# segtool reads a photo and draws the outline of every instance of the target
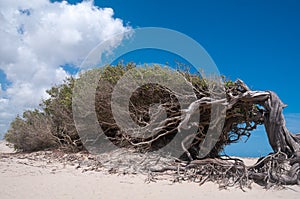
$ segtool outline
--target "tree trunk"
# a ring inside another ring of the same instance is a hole
[[[264,124],[268,138],[270,144],[275,153],[276,152],[280,151],[290,156],[291,155],[295,154],[300,151],[300,134],[294,134],[290,133],[286,127],[286,124],[283,113],[283,108],[286,107],[279,98],[275,92],[269,91],[270,95],[269,99],[266,101],[264,107],[265,107],[267,111],[264,116]]]

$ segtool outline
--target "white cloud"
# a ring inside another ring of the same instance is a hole
[[[0,96],[0,133],[6,131],[9,123],[18,113],[22,113],[24,109],[31,108],[38,105],[42,97],[46,97],[45,90],[51,87],[51,85],[59,83],[69,74],[60,67],[67,63],[77,65],[82,61],[91,49],[101,42],[116,34],[125,32],[131,28],[124,26],[122,20],[113,17],[114,13],[111,8],[99,8],[93,5],[93,1],[85,1],[72,6],[66,2],[58,2],[52,3],[48,0],[30,0],[26,1],[14,0],[2,0],[0,3],[0,69],[5,73],[7,78],[11,83],[5,91],[1,91]],[[110,48],[114,48],[121,42],[121,38],[116,38],[116,40]]]

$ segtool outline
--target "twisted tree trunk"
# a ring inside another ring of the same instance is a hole
[[[266,108],[266,112],[264,115],[264,124],[268,138],[270,144],[274,152],[274,154],[266,157],[265,159],[255,166],[251,177],[255,180],[260,182],[266,180],[279,184],[300,184],[300,134],[293,134],[287,129],[285,120],[284,116],[282,112],[284,107],[286,106],[279,98],[275,92],[269,91],[269,98],[265,102],[264,107]],[[270,165],[270,161],[272,166],[267,166]]]
[[[270,94],[268,100],[265,102],[264,107],[265,107],[267,111],[264,115],[264,124],[268,138],[270,144],[275,153],[276,152],[280,151],[285,153],[289,156],[299,152],[300,150],[300,134],[294,134],[290,133],[286,127],[286,124],[284,116],[282,112],[284,107],[286,107],[279,98],[275,92],[269,91]]]
[[[283,113],[283,108],[287,106],[281,101],[277,94],[271,91],[264,92],[258,91],[251,91],[245,86],[247,91],[241,95],[232,98],[227,106],[231,108],[240,101],[245,104],[249,102],[263,106],[265,110],[263,112],[263,122],[268,138],[269,143],[273,149],[274,153],[260,159],[255,166],[249,168],[249,177],[257,182],[268,186],[271,184],[278,184],[289,185],[300,184],[300,134],[293,134],[287,129],[285,119]]]
[[[283,185],[290,184],[300,184],[300,134],[293,134],[287,129],[285,119],[283,113],[283,108],[287,106],[280,100],[276,93],[269,91],[251,91],[240,79],[235,83],[243,89],[240,93],[233,95],[234,92],[227,92],[227,103],[223,100],[219,100],[220,103],[226,104],[227,114],[225,124],[222,135],[230,134],[237,123],[242,124],[243,122],[247,126],[238,128],[234,133],[239,136],[234,140],[229,140],[229,142],[234,142],[242,136],[244,136],[246,131],[250,131],[256,128],[256,124],[264,124],[269,143],[273,149],[273,153],[260,159],[254,166],[248,168],[245,175],[257,182],[257,183],[269,186],[273,184],[279,184]],[[215,159],[207,159],[205,165],[203,162],[196,160],[192,160],[191,164],[196,165],[200,168],[207,164],[215,168]],[[253,112],[251,107],[256,106],[259,110],[254,112],[255,114],[251,116],[248,115],[247,111]],[[244,114],[240,114],[233,110],[237,108],[244,108]],[[180,125],[186,125],[188,118],[192,113],[188,113],[185,121],[184,119]],[[217,164],[227,167],[228,162],[220,162]],[[239,168],[235,165],[230,165],[238,170]],[[233,173],[229,176],[234,176],[238,174]],[[215,101],[211,100],[211,102],[205,102],[208,103],[214,103]],[[199,151],[204,149],[199,147]],[[250,124],[254,122],[254,126]],[[195,108],[189,110],[196,110]]]

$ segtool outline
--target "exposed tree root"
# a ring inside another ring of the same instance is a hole
[[[45,101],[45,113],[31,112],[35,117],[18,118],[6,136],[7,140],[13,143],[21,149],[26,150],[22,144],[37,143],[36,146],[45,145],[43,137],[36,136],[38,129],[42,129],[46,138],[50,137],[56,145],[65,146],[77,150],[88,149],[90,153],[104,151],[109,154],[109,148],[120,148],[133,149],[144,154],[162,149],[168,149],[164,152],[181,155],[180,160],[185,162],[179,165],[168,164],[158,168],[153,168],[146,166],[150,172],[164,172],[170,170],[175,171],[179,178],[198,181],[202,184],[206,181],[213,181],[218,183],[223,187],[238,185],[242,187],[248,186],[249,182],[254,181],[265,186],[295,184],[299,184],[300,178],[300,134],[293,134],[287,129],[283,113],[284,104],[273,91],[251,91],[245,83],[240,80],[234,81],[225,81],[225,87],[220,80],[209,80],[196,75],[181,71],[182,78],[176,71],[166,71],[161,67],[135,69],[134,63],[126,66],[120,65],[116,67],[107,66],[102,72],[91,71],[83,74],[75,84],[74,80],[60,87],[55,87],[49,91],[51,99]],[[220,158],[219,153],[228,145],[239,141],[241,137],[250,137],[251,133],[259,125],[264,125],[273,153],[261,159],[253,167],[247,167],[240,159]],[[133,79],[144,80],[154,78],[173,86],[172,89],[147,81],[138,88],[131,84]],[[128,71],[135,71],[127,83],[116,84]],[[114,88],[119,86],[121,92],[113,98]],[[41,147],[34,147],[30,146],[27,150],[37,150]],[[115,115],[119,116],[119,124],[116,120]],[[46,122],[42,122],[41,118],[46,118]],[[112,109],[118,112],[114,115]],[[72,91],[77,94],[72,96]],[[111,101],[115,102],[113,107]],[[187,88],[192,88],[189,92]],[[76,109],[76,114],[72,114]],[[27,142],[23,142],[26,137]]]
[[[300,134],[293,134],[288,131],[285,125],[284,117],[282,111],[285,106],[274,92],[269,91],[267,92],[251,91],[245,86],[243,82],[239,81],[242,86],[248,90],[237,96],[231,96],[226,105],[229,110],[233,107],[240,103],[248,106],[257,105],[261,106],[261,114],[251,119],[243,120],[248,124],[254,121],[255,125],[262,121],[265,126],[268,136],[270,145],[273,147],[274,153],[259,159],[255,165],[248,167],[244,164],[242,160],[229,158],[224,159],[218,158],[210,158],[191,160],[185,168],[183,179],[197,181],[201,184],[207,181],[215,182],[219,184],[220,188],[224,188],[233,186],[248,187],[253,181],[268,188],[274,185],[300,185],[300,149],[299,145],[300,141]],[[244,119],[245,115],[235,114],[235,119],[228,119],[232,117],[227,115],[227,121],[223,130],[231,129],[236,121],[242,121],[236,118],[242,117]],[[162,172],[168,169],[175,170],[182,174],[182,168],[170,167],[166,167],[159,171]],[[238,139],[246,131],[246,128],[237,130],[244,130],[240,135],[237,131]],[[199,100],[199,104],[203,102],[203,100]],[[183,120],[182,124],[187,122]]]
[[[146,138],[137,138],[121,132],[117,130],[112,136],[115,143],[126,147],[130,146],[145,152],[156,150],[168,144],[178,132],[193,128],[197,128],[197,134],[191,138],[191,135],[184,137],[179,144],[185,153],[181,158],[190,162],[185,168],[174,166],[168,166],[157,169],[152,168],[150,171],[155,172],[163,172],[169,170],[175,170],[182,174],[183,171],[189,180],[196,180],[203,184],[206,181],[213,181],[218,183],[223,187],[238,185],[242,187],[248,186],[251,180],[266,186],[279,185],[290,185],[299,184],[300,178],[300,134],[293,134],[288,131],[282,111],[285,106],[274,92],[268,91],[251,91],[240,79],[228,85],[225,90],[226,96],[218,95],[211,96],[208,91],[210,89],[204,89],[195,85],[194,90],[199,99],[189,104],[181,113],[181,117],[178,107],[178,102],[172,93],[167,88],[159,87],[152,85],[147,89],[142,89],[133,94],[131,100],[131,115],[135,122],[140,124],[142,127],[138,129],[131,129],[131,135],[139,134],[141,129],[145,132],[151,132],[151,136]],[[244,163],[238,159],[220,159],[219,154],[225,145],[236,142],[243,136],[249,137],[251,133],[259,125],[264,125],[269,139],[269,142],[275,153],[262,158],[256,165],[247,168]],[[219,120],[211,121],[211,115],[221,113],[226,112],[225,116],[224,127],[220,129],[216,127]],[[150,124],[149,108],[152,103],[158,103],[160,98],[166,99],[165,95],[169,96],[167,101],[164,101],[150,117],[155,119]],[[211,137],[207,140],[207,132],[211,127],[215,131],[222,131],[219,137],[215,138]],[[201,116],[199,123],[192,117],[199,112]],[[162,121],[156,121],[155,118],[163,118],[161,114],[167,114],[168,117]],[[214,105],[220,106],[214,112],[211,110]],[[207,154],[203,160],[203,151],[211,151]],[[189,139],[193,139],[190,146],[186,144]],[[155,97],[150,100],[147,95]],[[115,126],[113,120],[110,126]],[[214,140],[216,144],[211,147]],[[159,91],[156,95],[154,91]],[[210,126],[211,123],[215,125]]]

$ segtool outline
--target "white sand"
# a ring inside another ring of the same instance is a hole
[[[8,146],[8,143],[2,140],[0,140],[0,153],[13,153],[14,151],[14,149],[13,148]]]
[[[103,172],[87,172],[83,173],[72,166],[67,166],[58,163],[44,162],[33,162],[27,159],[20,159],[2,154],[0,161],[0,199],[23,198],[43,198],[47,199],[60,198],[66,199],[71,198],[93,198],[97,199],[104,198],[170,198],[174,199],[181,198],[187,199],[192,198],[229,198],[233,199],[238,198],[253,198],[257,197],[266,199],[281,198],[287,198],[291,199],[300,197],[300,186],[292,186],[288,189],[282,190],[265,190],[254,183],[251,190],[249,189],[244,192],[239,189],[233,188],[226,190],[219,190],[217,185],[211,183],[207,183],[201,186],[195,183],[190,183],[186,182],[180,183],[173,183],[169,181],[158,181],[154,183],[144,183],[147,176],[139,175],[114,175]],[[0,153],[13,151],[6,147],[4,142],[0,142]],[[256,159],[249,159],[249,165]]]

